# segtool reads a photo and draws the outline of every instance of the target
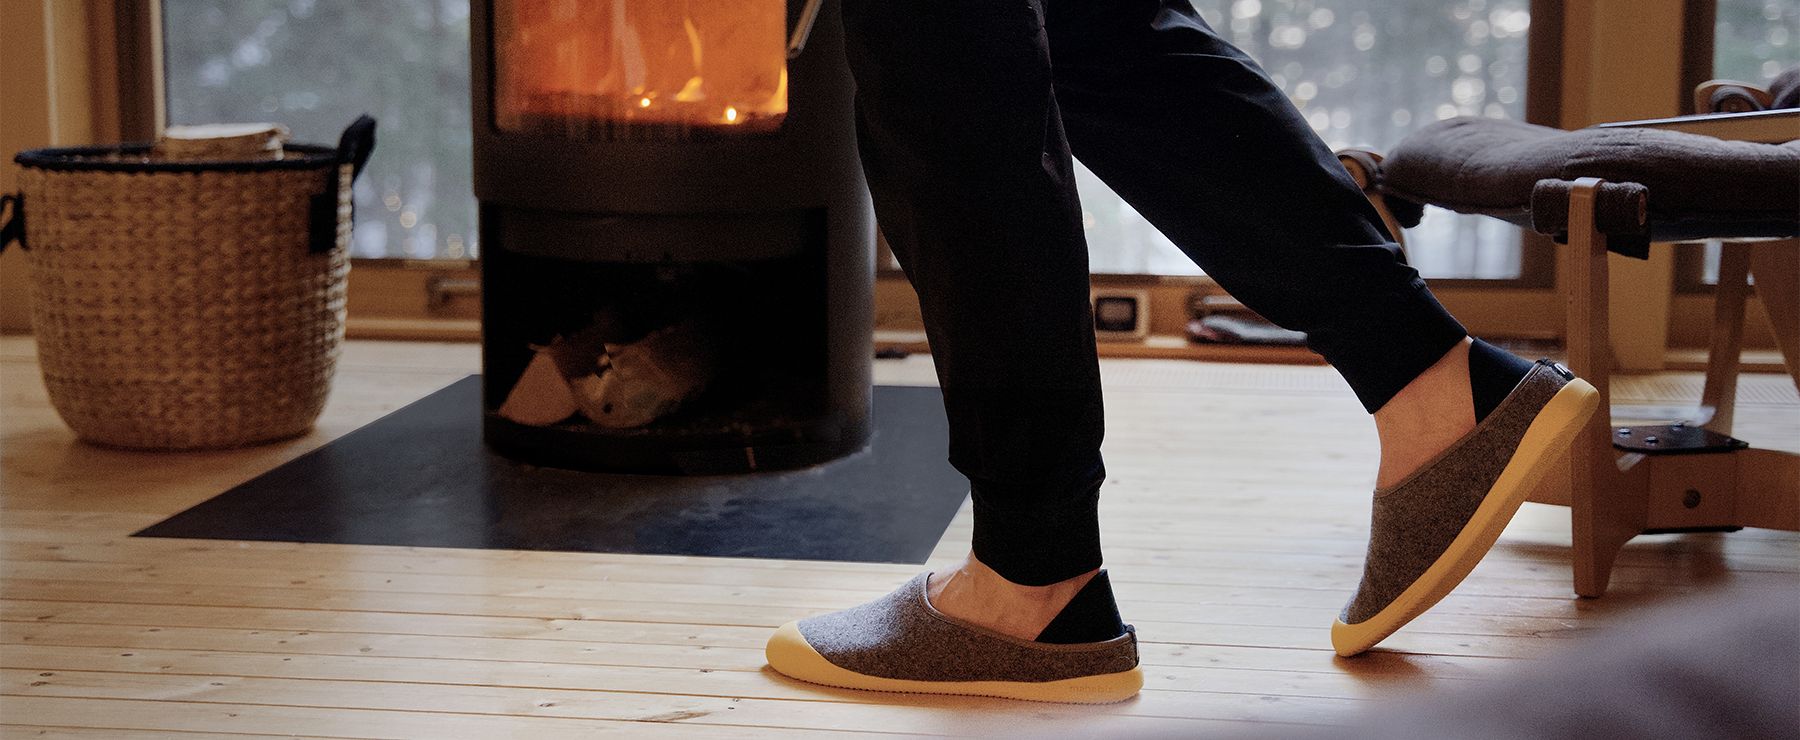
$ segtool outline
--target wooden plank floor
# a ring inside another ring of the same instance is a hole
[[[315,433],[286,443],[232,452],[150,455],[77,444],[46,402],[28,337],[0,338],[0,732],[7,737],[295,736],[381,738],[653,736],[972,735],[1051,732],[1112,737],[1133,730],[1207,731],[1247,723],[1330,724],[1371,700],[1420,690],[1475,687],[1650,604],[1700,593],[1800,584],[1800,537],[1769,531],[1639,538],[1621,557],[1610,596],[1580,601],[1570,595],[1566,510],[1530,505],[1459,591],[1372,654],[1350,661],[1332,657],[1326,627],[1358,579],[1374,465],[1373,426],[1329,368],[1155,361],[1107,361],[1109,481],[1102,507],[1109,563],[1127,618],[1140,628],[1148,685],[1140,699],[1116,706],[1082,707],[857,693],[796,684],[765,669],[760,648],[770,628],[788,619],[854,604],[888,591],[920,568],[902,565],[132,538],[128,535],[478,369],[473,345],[357,342],[349,345],[332,402]],[[1800,447],[1800,399],[1782,376],[1746,377],[1739,431],[1765,447]],[[1694,373],[1619,379],[1621,401],[1655,406],[1698,397]],[[878,383],[930,384],[928,358],[877,362]],[[965,508],[926,567],[953,562],[965,549],[970,524]]]

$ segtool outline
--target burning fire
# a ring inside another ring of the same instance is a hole
[[[595,122],[699,125],[773,129],[787,112],[786,11],[784,0],[500,0],[496,3],[495,28],[497,72],[496,117],[501,129],[578,131]]]

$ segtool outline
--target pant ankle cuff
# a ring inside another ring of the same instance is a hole
[[[1094,570],[1102,566],[1102,559],[1097,512],[1098,489],[1097,485],[1090,493],[1060,506],[1027,508],[1001,508],[975,501],[972,550],[976,558],[1011,582],[1029,586],[1050,585]]]
[[[1366,316],[1354,327],[1332,331],[1329,347],[1314,346],[1342,375],[1366,410],[1374,414],[1407,385],[1439,360],[1467,335],[1465,328],[1448,312],[1421,281],[1415,281],[1411,292],[1399,294],[1375,315]]]

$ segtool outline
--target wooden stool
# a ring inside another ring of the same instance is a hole
[[[1571,474],[1542,488],[1530,500],[1571,506],[1575,592],[1593,598],[1605,593],[1614,559],[1627,540],[1644,533],[1732,530],[1747,526],[1800,531],[1800,454],[1753,448],[1731,436],[1748,281],[1752,273],[1796,386],[1800,388],[1800,240],[1725,243],[1722,254],[1712,339],[1702,401],[1700,426],[1611,427],[1610,374],[1612,364],[1608,324],[1607,235],[1595,227],[1596,196],[1603,181],[1583,177],[1570,190],[1568,247],[1562,251],[1568,366],[1600,390],[1601,404],[1570,453]]]

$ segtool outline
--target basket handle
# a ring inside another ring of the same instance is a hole
[[[24,199],[22,194],[0,195],[0,212],[6,212],[10,206],[10,214],[0,226],[0,253],[3,253],[7,246],[16,241],[22,249],[28,249],[25,233]]]
[[[365,113],[350,124],[341,135],[338,147],[339,161],[353,164],[353,179],[361,173],[372,153],[375,143],[376,120]]]
[[[313,197],[309,233],[310,238],[309,251],[315,254],[327,253],[336,246],[338,205],[340,192],[339,169],[333,166],[327,173],[328,183],[325,191]],[[375,145],[376,119],[364,113],[350,124],[341,135],[337,151],[338,165],[348,164],[352,166],[352,182],[360,175],[369,159]],[[354,220],[354,201],[350,217]]]

